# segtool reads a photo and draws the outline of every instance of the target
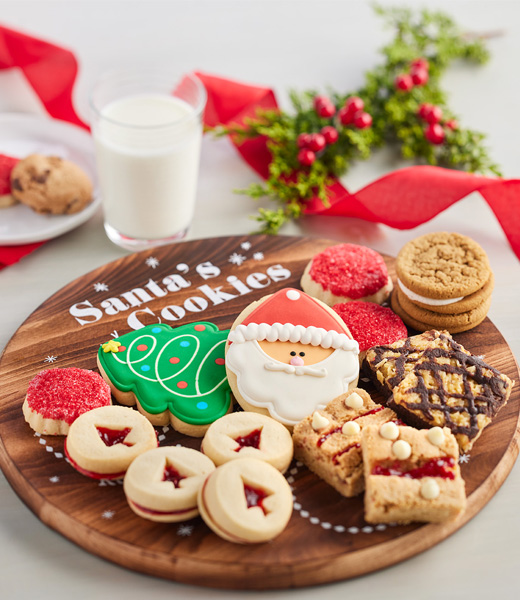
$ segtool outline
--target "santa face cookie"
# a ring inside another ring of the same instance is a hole
[[[227,330],[221,331],[212,323],[200,322],[173,328],[164,324],[150,325],[102,344],[98,352],[98,366],[103,377],[110,384],[113,394],[120,403],[129,406],[136,404],[139,410],[155,425],[165,425],[169,423],[178,431],[187,435],[202,436],[212,422],[231,410],[230,390],[227,381],[224,358]]]
[[[287,428],[274,419],[255,412],[233,412],[219,419],[210,426],[203,439],[201,449],[217,466],[229,461],[247,457],[254,458],[268,462],[281,472],[285,472],[293,458],[293,442]]]
[[[347,327],[337,314],[321,302],[298,290],[285,288],[252,304],[239,315],[230,331],[226,356],[226,368],[231,389],[242,408],[268,415],[287,426],[292,426],[317,409],[324,408],[328,402],[357,384],[359,369],[358,357],[359,351],[358,343],[353,340]]]
[[[302,289],[310,295],[319,299],[330,306],[354,300],[362,300],[380,304],[386,300],[393,288],[393,283],[389,275],[383,257],[375,251],[369,248],[353,244],[340,244],[328,248],[314,256],[306,267],[301,280]]]
[[[82,474],[97,479],[113,479],[123,477],[128,467],[135,458],[146,451],[158,446],[157,438],[154,428],[146,418],[135,410],[127,407],[114,405],[94,409],[78,417],[71,426],[64,445],[65,453],[72,466]]]
[[[131,509],[138,515],[149,520],[160,522],[176,522],[190,519],[198,515],[197,495],[208,474],[215,470],[215,465],[207,456],[193,449],[176,446],[167,446],[150,450],[139,456],[132,462],[124,478],[124,491]]]
[[[198,504],[200,513],[204,521],[217,535],[231,542],[246,544],[267,542],[280,534],[285,528],[291,516],[293,504],[291,488],[283,475],[268,463],[252,458],[244,458],[228,462],[218,468],[208,476],[198,495]]]

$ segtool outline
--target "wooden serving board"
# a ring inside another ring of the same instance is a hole
[[[127,505],[121,483],[91,480],[77,473],[63,458],[63,437],[36,436],[24,420],[21,408],[29,381],[43,368],[73,366],[96,370],[96,353],[100,344],[135,327],[162,321],[174,326],[207,319],[222,328],[229,328],[237,314],[252,301],[286,286],[297,287],[306,262],[317,252],[336,242],[294,237],[249,236],[192,241],[130,255],[95,270],[75,280],[43,303],[21,326],[6,347],[0,362],[0,465],[16,492],[41,520],[88,551],[137,571],[191,584],[228,588],[256,589],[298,587],[350,578],[394,564],[431,547],[461,527],[489,501],[507,476],[518,453],[519,384],[515,386],[509,402],[483,434],[461,466],[468,496],[468,508],[459,520],[438,525],[370,526],[363,521],[363,498],[345,499],[296,461],[285,474],[294,490],[294,513],[286,530],[270,543],[243,547],[221,540],[198,518],[179,524],[158,524],[138,518]],[[482,354],[489,363],[518,382],[518,369],[508,345],[488,318],[478,328],[454,337],[473,353]],[[188,438],[168,428],[159,429],[161,444],[182,444],[199,449],[200,439]],[[385,257],[394,279],[393,258]],[[370,383],[359,383],[372,393]]]

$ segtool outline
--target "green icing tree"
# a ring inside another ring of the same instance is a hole
[[[98,354],[101,365],[117,389],[126,392],[133,392],[144,410],[154,415],[168,410],[184,422],[195,425],[208,424],[227,413],[230,405],[230,390],[226,375],[224,359],[228,330],[220,331],[214,324],[207,322],[197,322],[173,328],[164,324],[150,325],[110,341],[100,347]]]

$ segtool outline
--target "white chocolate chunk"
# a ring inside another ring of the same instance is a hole
[[[392,444],[392,451],[395,456],[400,460],[404,460],[410,457],[412,452],[410,444],[404,440],[398,440]]]
[[[318,412],[319,411],[315,411],[313,414],[312,419],[312,428],[316,431],[318,431],[328,426],[329,424],[329,420]]]
[[[355,435],[359,433],[360,432],[360,428],[359,424],[353,421],[347,421],[342,427],[342,434],[348,436]]]
[[[432,500],[438,497],[440,493],[440,489],[438,483],[433,479],[425,479],[422,483],[420,493],[423,498],[428,500]]]
[[[388,422],[383,424],[380,428],[379,433],[382,438],[389,440],[396,440],[399,436],[399,431],[398,426],[392,422]]]
[[[345,400],[345,405],[349,408],[358,409],[362,408],[364,403],[362,398],[358,393],[354,392],[348,396]]]
[[[445,435],[443,429],[437,426],[430,429],[427,434],[427,437],[431,444],[436,445],[434,446],[440,447],[444,443],[445,439]]]

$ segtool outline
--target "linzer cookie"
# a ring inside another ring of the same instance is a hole
[[[226,352],[226,368],[230,385],[235,397],[244,410],[265,414],[288,426],[293,426],[314,410],[324,408],[327,403],[357,384],[359,372],[359,347],[341,318],[325,304],[301,291],[285,288],[255,302],[244,310],[236,319],[229,334]]]
[[[391,410],[373,402],[366,391],[356,388],[336,398],[322,410],[316,411],[295,426],[293,434],[295,457],[304,463],[315,473],[344,496],[351,497],[361,493],[364,488],[363,465],[360,442],[362,430],[369,425],[381,425],[396,419],[395,413]]]
[[[366,489],[364,498],[365,506],[365,520],[370,523],[383,523],[440,522],[455,518],[465,509],[466,501],[463,481],[458,463],[459,452],[455,438],[447,428],[442,429],[438,427],[428,430],[417,430],[413,428],[388,423],[382,426],[369,426],[364,428],[361,438]]]
[[[460,447],[464,452],[469,451],[484,429],[508,401],[513,383],[506,375],[500,373],[477,356],[472,355],[459,344],[446,335],[441,334],[440,338],[444,342],[448,342],[449,348],[435,347],[426,348],[418,358],[410,371],[394,388],[388,404],[404,422],[417,427],[448,427],[455,436]]]
[[[396,265],[398,284],[392,296],[391,303],[392,309],[411,327],[419,331],[424,331],[432,328],[445,329],[453,333],[465,331],[478,325],[485,317],[489,309],[494,280],[486,253],[476,242],[466,236],[456,233],[441,232],[429,234],[413,240],[405,245],[398,254]]]
[[[302,289],[310,295],[316,297],[330,306],[353,300],[363,300],[381,304],[386,300],[393,287],[392,281],[388,274],[386,265],[381,255],[369,248],[353,244],[340,244],[326,249],[313,257],[306,267],[301,280]]]

